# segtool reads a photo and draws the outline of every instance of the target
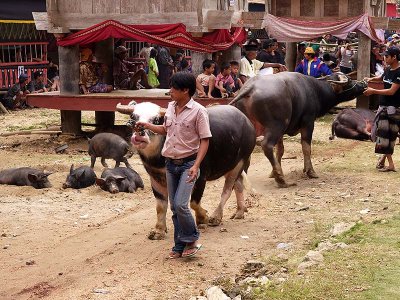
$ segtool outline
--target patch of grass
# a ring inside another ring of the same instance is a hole
[[[384,224],[380,223],[364,225],[360,224],[338,238],[338,241],[346,242],[352,246],[348,248],[324,253],[325,260],[323,265],[310,269],[304,277],[298,276],[296,270],[292,271],[288,280],[282,284],[273,284],[253,290],[250,299],[350,299],[354,300],[363,299],[399,299],[400,291],[400,238],[398,234],[400,230],[400,218],[396,217]]]

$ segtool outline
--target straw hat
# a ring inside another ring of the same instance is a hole
[[[315,52],[313,48],[311,47],[307,47],[305,50],[304,54],[315,54]]]

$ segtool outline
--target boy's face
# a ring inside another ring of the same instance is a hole
[[[231,67],[231,73],[235,75],[237,75],[239,71],[239,66],[233,65]]]
[[[210,67],[205,69],[205,70],[208,74],[212,74],[214,72],[215,68],[215,64],[212,64]]]
[[[232,74],[231,73],[231,68],[229,65],[229,68],[223,70],[222,75],[225,76]]]

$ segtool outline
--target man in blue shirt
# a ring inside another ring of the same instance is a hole
[[[295,70],[295,72],[297,72],[317,78],[322,76],[326,76],[332,74],[332,72],[330,68],[322,61],[317,57],[315,56],[315,52],[313,48],[311,47],[307,47],[304,53],[304,57],[305,57],[297,66]]]

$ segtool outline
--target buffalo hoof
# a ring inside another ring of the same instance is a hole
[[[237,211],[229,218],[232,219],[244,219],[244,211]]]
[[[318,176],[314,170],[310,170],[306,172],[306,175],[310,178],[318,178]]]
[[[272,172],[269,174],[269,178],[275,178],[274,171],[270,171]]]
[[[196,223],[198,226],[203,224],[207,224],[209,223],[209,219],[208,215],[202,215],[200,216],[196,215]]]
[[[148,238],[151,240],[161,240],[165,239],[166,235],[166,232],[164,231],[160,231],[162,232],[153,229],[148,235]]]
[[[295,183],[278,182],[278,187],[281,188],[286,188],[298,185]]]
[[[222,218],[212,217],[211,216],[208,222],[208,225],[211,226],[219,226],[221,224],[222,220]]]

